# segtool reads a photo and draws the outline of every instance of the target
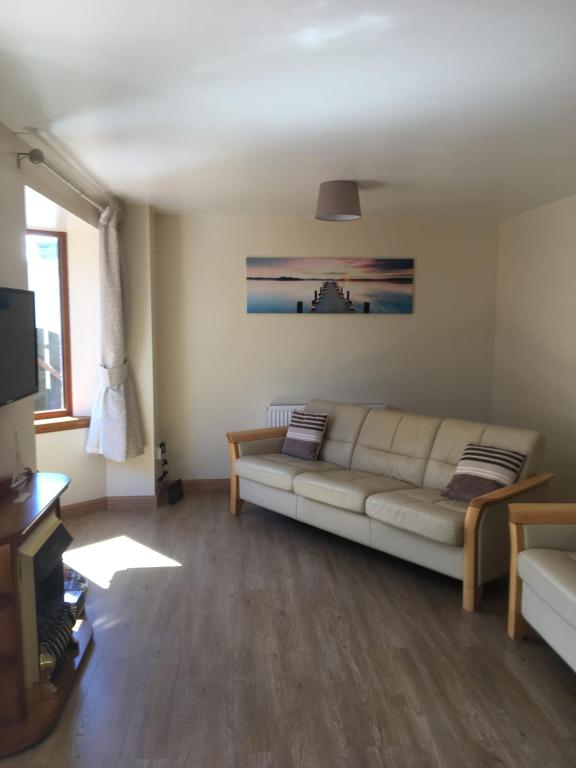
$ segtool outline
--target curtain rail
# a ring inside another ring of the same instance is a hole
[[[72,181],[64,174],[45,159],[42,151],[38,149],[33,149],[29,152],[17,152],[17,164],[19,169],[21,166],[21,159],[26,156],[33,165],[42,165],[61,181],[99,211],[101,213],[104,211],[106,206],[101,204],[81,189],[77,184]]]
[[[78,186],[57,169],[45,160],[43,160],[41,164],[49,170],[50,172],[94,207],[101,213],[102,213],[105,207],[87,194]]]

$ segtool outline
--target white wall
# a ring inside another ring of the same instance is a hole
[[[169,444],[173,474],[188,478],[215,478],[228,476],[225,431],[264,425],[266,403],[279,394],[306,393],[353,401],[380,401],[425,413],[489,419],[491,398],[497,233],[496,221],[433,220],[404,218],[382,219],[371,217],[356,223],[337,224],[292,217],[235,217],[211,215],[183,217],[157,216],[156,231],[158,341],[157,350],[161,435]],[[414,257],[416,262],[414,314],[353,316],[253,315],[246,314],[245,259],[248,255],[372,257]]]
[[[0,287],[27,288],[27,277],[25,257],[25,223],[23,175],[16,169],[16,152],[24,149],[21,142],[0,123]],[[17,430],[25,465],[35,468],[36,462],[33,422],[33,403],[31,397],[0,408],[0,478],[11,475],[13,467],[13,433]]]
[[[500,245],[499,249],[493,416],[495,421],[540,429],[549,441],[546,468],[558,474],[553,486],[554,499],[575,501],[576,495],[576,196],[503,220],[500,227]]]

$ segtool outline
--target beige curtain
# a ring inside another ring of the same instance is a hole
[[[122,210],[118,203],[113,203],[104,210],[100,218],[100,291],[101,381],[94,402],[86,448],[87,452],[100,454],[113,461],[122,462],[143,454],[144,448],[141,421],[127,358],[127,339],[123,299],[124,291],[119,241],[119,227],[122,216]]]

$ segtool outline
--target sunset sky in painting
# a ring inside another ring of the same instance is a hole
[[[411,276],[413,272],[413,259],[392,258],[391,259],[324,258],[262,257],[248,257],[247,262],[247,278],[261,278],[276,279],[280,277],[289,277],[303,279],[339,280],[343,281],[347,279],[366,280],[398,276]]]

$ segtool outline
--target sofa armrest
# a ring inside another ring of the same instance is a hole
[[[282,446],[274,442],[286,436],[288,427],[274,427],[268,428],[227,433],[230,462],[230,479],[231,483],[230,496],[230,513],[235,516],[239,514],[242,502],[239,496],[239,479],[236,473],[236,461],[243,453],[248,454],[267,453]],[[258,442],[261,450],[259,450]]]
[[[260,452],[257,444],[261,442],[262,453],[269,453],[282,446],[274,443],[284,438],[287,432],[287,427],[273,427],[267,428],[227,433],[227,438],[231,460],[237,459],[244,454],[256,454]]]
[[[233,432],[227,433],[227,439],[229,444],[235,444],[276,437],[282,437],[286,435],[288,427],[271,427],[269,428],[257,429],[253,430]]]
[[[466,513],[464,527],[464,571],[463,578],[464,610],[473,612],[477,608],[480,596],[478,579],[480,546],[479,539],[480,531],[484,513],[494,506],[494,514],[501,514],[504,528],[505,529],[507,517],[507,501],[527,495],[529,501],[531,493],[536,495],[535,501],[541,501],[542,497],[538,496],[554,476],[550,473],[545,473],[525,479],[511,485],[477,497],[471,500]],[[501,510],[496,507],[500,504]]]
[[[542,474],[527,478],[510,485],[472,499],[469,504],[468,513],[472,509],[482,510],[486,506],[507,501],[534,489],[545,485],[553,479],[554,475],[550,473],[542,473]]]

